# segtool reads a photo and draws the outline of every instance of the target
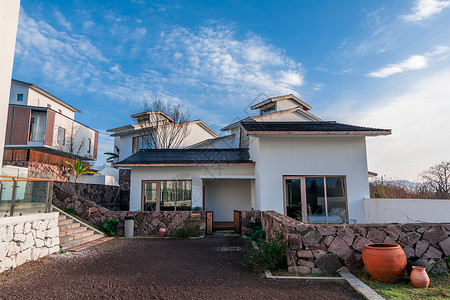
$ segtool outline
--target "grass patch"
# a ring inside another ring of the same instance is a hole
[[[430,284],[428,289],[416,288],[410,282],[409,278],[405,277],[398,283],[386,283],[380,282],[372,278],[368,272],[356,274],[361,280],[386,299],[450,299],[450,276],[430,277]]]

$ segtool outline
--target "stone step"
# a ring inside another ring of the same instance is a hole
[[[58,225],[60,226],[73,223],[75,221],[72,219],[63,219],[65,220],[60,220],[58,221]]]
[[[58,218],[58,221],[64,220],[67,218],[65,217],[67,216],[63,215],[60,214]]]
[[[60,231],[61,231],[72,228],[80,227],[80,223],[69,223],[71,224],[59,225],[58,224]]]
[[[64,244],[60,244],[61,249],[63,250],[80,245],[84,243],[86,243],[104,237],[104,235],[94,233],[94,234],[78,239],[73,240],[68,242]]]
[[[62,237],[66,235],[69,235],[81,232],[87,230],[87,227],[78,226],[80,227],[76,227],[63,230],[60,230],[60,232],[59,236]]]
[[[63,236],[64,237],[60,237],[60,244],[65,244],[72,240],[83,239],[83,238],[91,235],[95,233],[94,232],[93,230],[87,230],[80,232]]]

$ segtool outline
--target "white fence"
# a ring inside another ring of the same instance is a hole
[[[371,198],[364,198],[365,219],[367,223],[450,223],[450,200],[434,199],[393,199]]]

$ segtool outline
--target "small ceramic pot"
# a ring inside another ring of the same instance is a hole
[[[406,270],[407,260],[406,256],[402,248],[398,244],[377,243],[372,244],[366,244],[363,249],[362,258],[367,270],[373,278],[383,282],[394,283],[399,282]]]
[[[428,274],[426,272],[426,268],[418,266],[412,266],[412,271],[410,277],[411,282],[415,287],[422,288],[428,288],[430,281]]]
[[[164,237],[166,234],[166,228],[162,227],[159,229],[159,237]]]

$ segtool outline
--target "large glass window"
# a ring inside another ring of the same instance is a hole
[[[58,127],[57,140],[58,144],[62,146],[63,145],[65,144],[65,129],[61,127]]]
[[[170,180],[168,181],[144,181],[143,186],[143,204],[142,209],[145,211],[177,211],[192,210],[192,182],[189,180]]]
[[[347,202],[345,184],[345,177],[339,176],[285,176],[286,213],[288,216],[302,221],[316,224],[331,223],[346,223],[348,219],[347,210]]]

